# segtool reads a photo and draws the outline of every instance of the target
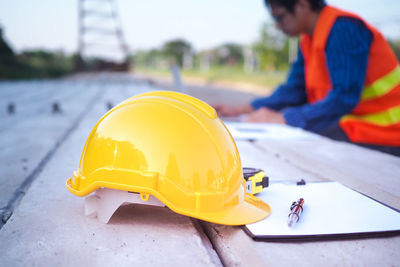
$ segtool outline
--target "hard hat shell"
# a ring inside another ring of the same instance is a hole
[[[141,193],[144,201],[151,193],[173,211],[185,215],[220,224],[237,225],[252,223],[265,218],[270,212],[269,206],[259,199],[245,192],[244,182],[240,158],[235,142],[226,127],[217,116],[216,111],[207,104],[193,97],[179,93],[166,91],[156,91],[131,97],[107,112],[97,123],[87,139],[81,158],[78,170],[73,173],[73,177],[67,180],[66,185],[69,191],[78,196],[85,196],[102,187]]]

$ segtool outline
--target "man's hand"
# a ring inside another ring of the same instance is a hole
[[[247,122],[265,122],[269,123],[286,124],[286,122],[282,114],[279,112],[266,108],[261,108],[253,112],[251,112],[245,120]]]
[[[217,104],[213,106],[219,116],[223,116],[228,117],[238,116],[242,114],[248,113],[253,111],[253,109],[250,105],[246,105],[237,107],[230,106],[223,104]]]

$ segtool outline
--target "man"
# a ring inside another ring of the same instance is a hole
[[[300,43],[297,61],[293,64],[286,83],[278,87],[271,96],[254,100],[251,104],[235,107],[220,104],[215,107],[220,116],[235,116],[248,113],[247,122],[258,122],[284,123],[309,130],[339,140],[349,141],[400,156],[400,71],[399,64],[393,52],[388,44],[376,29],[354,14],[326,5],[323,0],[264,0],[276,23],[277,27],[289,36],[300,36]]]

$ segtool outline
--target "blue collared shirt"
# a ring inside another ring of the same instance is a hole
[[[369,50],[372,40],[372,34],[361,21],[353,18],[342,17],[337,19],[333,26],[329,35],[325,49],[328,68],[330,75],[333,88],[324,99],[313,104],[308,104],[305,87],[304,72],[304,58],[299,48],[297,61],[293,64],[289,73],[286,83],[278,87],[271,96],[263,98],[255,99],[251,104],[254,109],[265,107],[281,111],[287,123],[290,125],[303,128],[315,132],[320,132],[336,123],[342,116],[351,112],[359,102],[365,79],[367,67]]]

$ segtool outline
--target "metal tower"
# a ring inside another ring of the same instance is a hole
[[[78,20],[79,35],[78,42],[78,50],[77,69],[81,70],[87,68],[89,61],[98,63],[92,68],[97,69],[127,70],[128,66],[127,62],[128,50],[124,37],[118,13],[116,4],[114,0],[78,0],[78,7],[79,11]]]

